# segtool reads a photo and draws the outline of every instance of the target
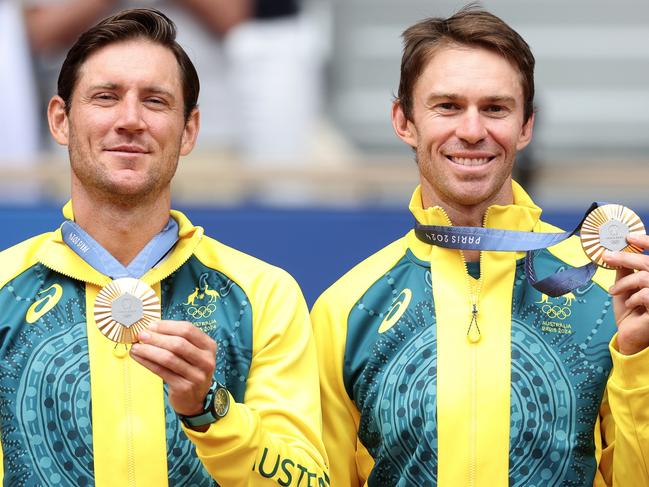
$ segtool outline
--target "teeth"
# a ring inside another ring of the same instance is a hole
[[[478,166],[486,164],[489,162],[490,158],[469,158],[449,157],[453,162],[460,165],[471,166]]]

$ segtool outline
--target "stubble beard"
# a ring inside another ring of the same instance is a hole
[[[98,201],[103,201],[115,206],[130,207],[140,205],[148,201],[157,199],[163,190],[169,187],[177,167],[179,155],[179,147],[172,159],[174,165],[163,172],[156,171],[165,168],[152,166],[148,169],[143,178],[135,184],[124,184],[112,179],[106,168],[93,159],[92,154],[85,154],[80,148],[75,135],[71,130],[68,150],[72,173],[86,192]]]
[[[485,204],[496,198],[504,184],[506,184],[507,178],[490,188],[489,193],[485,194],[481,191],[473,191],[470,186],[472,181],[469,180],[457,183],[452,177],[442,172],[436,175],[431,158],[434,157],[423,148],[417,147],[415,153],[415,159],[419,169],[422,179],[426,180],[429,187],[434,193],[434,197],[438,199],[438,203],[443,205],[445,202],[454,206],[467,208]],[[468,185],[467,190],[463,190],[462,185]],[[435,177],[439,183],[434,184]],[[475,180],[475,184],[479,184],[479,180]]]

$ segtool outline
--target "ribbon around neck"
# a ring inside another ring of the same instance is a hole
[[[551,275],[541,280],[537,279],[533,262],[536,251],[555,245],[569,238],[578,232],[589,213],[605,203],[594,202],[587,211],[577,227],[571,232],[546,233],[538,232],[527,232],[479,227],[464,227],[415,224],[415,234],[420,241],[446,248],[464,250],[493,251],[526,251],[524,267],[527,278],[535,289],[549,296],[556,297],[567,293],[588,283],[595,273],[598,266],[592,262],[578,268],[569,268]]]
[[[126,277],[139,278],[152,268],[165,256],[178,240],[178,224],[171,216],[162,231],[153,237],[131,262],[126,267],[121,263],[105,249],[75,222],[68,220],[62,224],[61,229],[63,241],[88,264],[101,273],[115,279]]]

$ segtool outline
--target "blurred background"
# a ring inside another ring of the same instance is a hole
[[[215,238],[289,270],[298,279],[309,302],[352,265],[407,231],[413,223],[406,206],[418,177],[411,151],[394,136],[390,122],[391,101],[398,85],[402,30],[423,17],[449,15],[463,6],[463,1],[375,0],[0,0],[0,215],[2,248],[61,224],[60,206],[69,194],[69,171],[66,151],[51,141],[44,116],[47,103],[56,90],[56,78],[65,53],[79,34],[102,17],[122,8],[152,6],[163,10],[177,23],[180,41],[196,65],[201,81],[201,132],[196,150],[181,161],[174,185],[174,203]],[[593,200],[615,202],[630,206],[649,224],[649,2],[645,0],[535,0],[490,0],[481,3],[515,28],[528,41],[536,57],[537,119],[533,143],[518,158],[517,178],[545,210],[545,219],[571,230]]]

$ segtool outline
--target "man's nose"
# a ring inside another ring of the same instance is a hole
[[[457,126],[456,133],[457,137],[471,144],[477,143],[484,139],[487,135],[487,131],[480,113],[477,109],[470,108],[460,116],[459,125]]]
[[[122,99],[119,108],[119,116],[116,125],[117,130],[134,131],[140,131],[144,129],[146,125],[143,116],[143,107],[138,98],[133,96],[127,96]]]

